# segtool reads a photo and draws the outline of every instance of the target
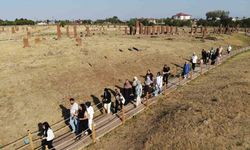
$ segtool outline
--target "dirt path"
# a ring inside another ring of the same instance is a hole
[[[250,93],[250,66],[250,52],[239,55],[229,60],[224,64],[206,74],[202,77],[197,79],[171,94],[166,98],[161,98],[158,103],[143,113],[128,121],[125,126],[120,127],[108,134],[94,145],[89,146],[88,149],[246,149],[250,148]]]

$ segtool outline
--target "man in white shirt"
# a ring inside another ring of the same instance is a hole
[[[91,107],[91,102],[86,102],[87,110],[87,112],[89,116],[88,121],[89,128],[92,132],[92,126],[94,115],[94,110],[92,106]]]
[[[228,45],[227,51],[229,55],[232,49],[231,45]]]
[[[163,79],[163,78],[160,73],[160,72],[157,73],[156,82],[157,88],[159,89],[159,93],[162,93]]]
[[[76,133],[76,132],[78,129],[78,115],[79,105],[75,102],[74,98],[70,98],[71,107],[70,110],[70,122],[69,122],[72,129],[72,133]]]
[[[191,60],[192,62],[192,69],[195,70],[196,65],[198,58],[196,54],[194,52]]]

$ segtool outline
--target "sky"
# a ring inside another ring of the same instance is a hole
[[[235,17],[250,17],[250,0],[2,0],[0,4],[0,19],[4,19],[13,20],[17,18],[25,18],[34,20],[57,19],[67,19],[71,20],[78,19],[103,19],[114,16],[118,16],[121,20],[126,20],[130,18],[138,18],[142,17],[149,18],[163,18],[170,17],[174,15],[179,12],[189,13],[194,18],[205,18],[206,11],[219,10],[225,10],[230,11],[230,16]]]

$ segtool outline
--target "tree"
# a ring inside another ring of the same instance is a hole
[[[216,20],[218,18],[222,19],[223,18],[228,18],[230,13],[229,11],[219,10],[214,10],[216,11],[211,11],[206,13],[206,17],[208,21],[209,19],[212,20]]]

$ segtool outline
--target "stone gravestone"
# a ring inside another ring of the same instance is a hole
[[[89,27],[86,27],[86,33],[87,31],[86,36],[87,37],[92,36],[90,35],[90,31]]]
[[[218,31],[220,35],[222,32],[222,25],[219,26],[219,31]]]
[[[155,26],[152,26],[152,33],[150,34],[155,35]]]
[[[178,34],[178,26],[176,26],[175,33]]]
[[[195,26],[194,34],[198,33],[197,32],[197,26]]]
[[[27,38],[28,38],[32,35],[31,34],[28,30],[27,34]]]
[[[2,27],[2,32],[4,32],[4,27]]]
[[[26,31],[29,31],[28,27],[26,27]]]
[[[128,33],[128,30],[126,26],[125,28],[125,35],[129,34]]]
[[[129,28],[129,34],[132,35],[133,33],[133,27],[131,25]]]
[[[148,35],[151,35],[152,33],[152,26],[148,26]]]
[[[139,34],[143,34],[143,24],[141,22],[139,25]]]
[[[200,33],[203,33],[203,26],[201,26],[200,29]]]
[[[23,38],[23,48],[30,47],[29,43],[28,38]]]
[[[19,31],[19,27],[17,26],[15,26],[15,31],[19,32],[17,31]]]
[[[161,34],[161,26],[157,26],[157,33],[158,35]]]
[[[173,31],[173,26],[170,26],[170,32],[172,35]]]
[[[61,37],[62,32],[61,34],[61,32],[60,25],[57,25],[57,39],[60,39]]]
[[[73,32],[74,38],[77,38],[77,26],[75,24],[73,27]]]
[[[193,26],[191,26],[191,31],[190,32],[192,36],[193,34]]]
[[[79,37],[77,37],[76,40],[77,43],[76,46],[82,46],[82,39]]]
[[[36,37],[35,40],[35,44],[39,44],[41,41],[42,40],[38,37]]]
[[[16,33],[15,30],[14,26],[13,28],[12,26],[11,31],[13,34]]]
[[[164,26],[161,26],[161,33],[159,34],[164,34]]]
[[[170,31],[170,27],[168,26],[166,26],[166,33],[167,35]]]
[[[140,29],[140,24],[138,20],[137,20],[135,25],[136,33],[137,34],[139,34],[139,29],[140,31],[139,27]]]
[[[67,37],[70,37],[69,28],[69,26],[67,26],[66,29],[66,33]]]

